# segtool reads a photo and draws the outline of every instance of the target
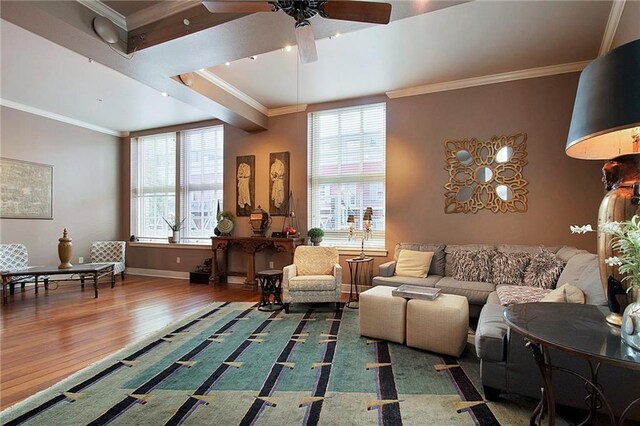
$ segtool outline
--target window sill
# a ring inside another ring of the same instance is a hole
[[[370,257],[388,257],[388,250],[384,249],[365,249],[364,252],[365,256]],[[353,256],[355,257],[360,255],[361,251],[357,249],[349,247],[337,247],[340,256]]]
[[[207,250],[211,250],[211,243],[179,243],[157,242],[128,242],[129,247],[159,248],[160,249],[184,249]]]

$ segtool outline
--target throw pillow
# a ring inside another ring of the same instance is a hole
[[[534,287],[538,287],[548,289],[552,289],[554,288],[563,269],[564,265],[562,261],[549,251],[544,249],[540,249],[540,252],[533,257],[525,273],[524,281],[524,285]]]
[[[525,252],[519,252],[507,253],[499,252],[493,257],[492,266],[492,283],[496,285],[523,285],[525,272],[531,260],[530,254]]]
[[[518,286],[510,285],[501,285],[496,287],[496,291],[501,305],[506,306],[521,303],[531,303],[538,302],[551,291],[549,290],[537,287]]]
[[[585,304],[585,296],[583,292],[578,288],[567,283],[546,294],[540,301],[543,302],[575,303],[580,304]]]
[[[491,273],[492,259],[496,252],[488,250],[460,250],[452,253],[454,262],[453,275],[456,280],[463,281],[489,282],[491,278]]]
[[[416,251],[403,249],[399,254],[395,270],[395,275],[400,276],[423,278],[427,276],[431,262],[435,252],[430,252]]]

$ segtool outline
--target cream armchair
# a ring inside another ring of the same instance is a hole
[[[283,300],[285,312],[288,313],[290,303],[325,303],[332,302],[336,304],[336,310],[340,309],[342,277],[342,268],[339,264],[339,257],[337,249],[333,247],[309,246],[298,246],[294,254],[294,263],[285,267],[283,271]]]

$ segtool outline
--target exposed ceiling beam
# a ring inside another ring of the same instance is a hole
[[[617,30],[624,8],[626,0],[614,0],[611,9],[607,23],[604,33],[598,56],[601,56],[609,52]]]

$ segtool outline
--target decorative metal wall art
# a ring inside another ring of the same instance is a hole
[[[236,157],[236,177],[237,183],[236,216],[250,216],[251,212],[255,209],[255,155],[249,155],[247,156],[240,156]]]
[[[0,158],[0,218],[33,219],[53,219],[53,166],[5,158]]]
[[[526,132],[509,136],[495,136],[487,141],[480,141],[474,138],[456,141],[445,141],[445,168],[449,174],[449,180],[445,185],[445,213],[475,213],[482,209],[488,209],[495,213],[500,212],[527,212],[527,181],[523,176],[523,169],[526,164]]]
[[[287,216],[289,213],[289,191],[290,159],[290,152],[270,153],[269,172],[269,213],[273,216]]]

